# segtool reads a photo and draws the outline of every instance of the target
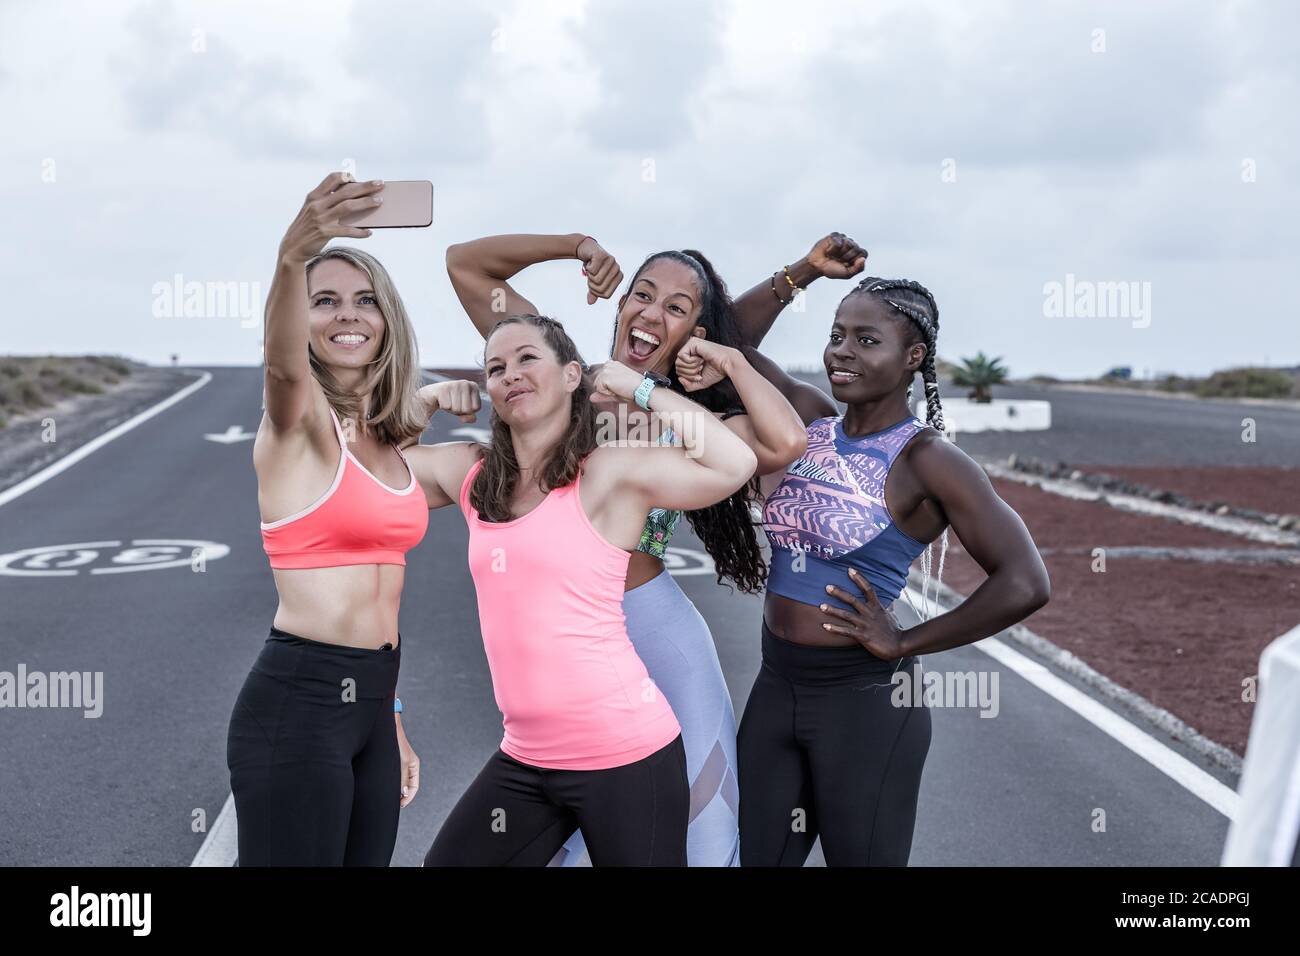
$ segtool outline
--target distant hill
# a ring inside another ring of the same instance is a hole
[[[138,364],[118,357],[88,355],[84,356],[0,356],[0,427],[5,427],[12,419],[35,413],[73,395],[101,393],[130,376]]]

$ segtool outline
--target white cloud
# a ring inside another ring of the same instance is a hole
[[[738,292],[800,254],[822,233],[843,228],[870,248],[869,273],[912,276],[936,292],[943,315],[941,353],[1002,353],[1015,373],[1090,374],[1115,364],[1199,371],[1239,362],[1296,360],[1288,323],[1299,298],[1288,276],[1300,245],[1295,177],[1297,72],[1291,47],[1300,13],[1286,4],[998,4],[774,2],[634,3],[335,3],[138,3],[123,16],[103,6],[8,5],[0,11],[1,121],[19,134],[0,143],[0,197],[21,233],[0,274],[32,321],[21,324],[15,351],[118,351],[152,360],[256,362],[259,335],[226,320],[158,320],[149,316],[150,287],[179,273],[201,280],[268,281],[276,244],[307,190],[348,158],[362,175],[435,181],[435,227],[365,240],[396,276],[432,363],[472,362],[480,345],[447,284],[441,258],[448,242],[500,231],[592,232],[618,255],[629,273],[650,251],[700,247]],[[1154,283],[1151,327],[1042,317],[1042,285],[1065,276]],[[607,349],[611,304],[587,308],[574,262],[530,268],[518,285],[544,309],[568,321],[589,357]],[[808,313],[783,317],[768,342],[779,360],[816,362],[841,288],[822,283],[810,289]],[[1105,29],[1106,52],[1092,53],[1093,28]],[[940,178],[947,158],[956,160],[957,182]],[[1257,181],[1242,182],[1243,162],[1255,163]],[[48,159],[56,161],[56,182],[41,181]]]

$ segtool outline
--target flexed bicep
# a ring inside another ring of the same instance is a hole
[[[491,275],[474,257],[456,253],[459,247],[451,246],[447,254],[447,269],[454,290],[466,313],[477,330],[485,338],[497,321],[506,316],[514,314],[537,314],[537,307],[515,290],[508,281]]]

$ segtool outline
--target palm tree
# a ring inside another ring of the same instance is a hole
[[[1008,371],[1006,367],[999,364],[1001,357],[990,359],[981,351],[973,358],[963,359],[963,365],[955,367],[952,375],[954,384],[972,389],[968,396],[972,400],[978,403],[990,403],[992,399],[991,386],[1005,382]]]

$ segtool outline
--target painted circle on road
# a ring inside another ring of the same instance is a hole
[[[713,561],[706,552],[669,546],[662,560],[667,570],[674,576],[682,576],[715,574],[715,567]]]
[[[215,542],[185,539],[133,539],[129,541],[116,540],[54,545],[31,548],[0,555],[0,575],[19,576],[73,576],[85,572],[91,574],[107,574],[189,567],[199,560],[206,562],[224,557],[229,553],[229,546]]]

